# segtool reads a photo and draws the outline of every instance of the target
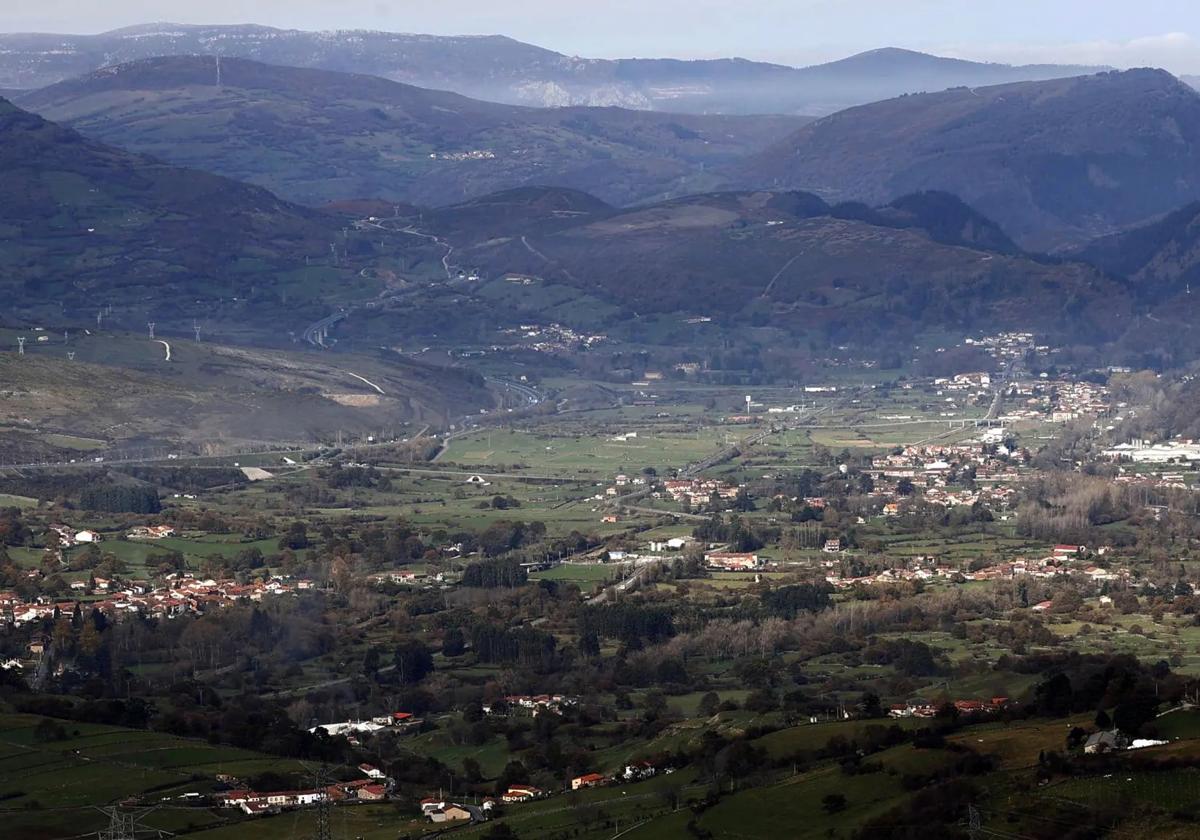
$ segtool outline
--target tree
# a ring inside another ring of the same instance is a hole
[[[822,799],[822,807],[825,812],[829,814],[839,813],[847,808],[847,799],[842,793],[831,793],[826,795]]]
[[[463,776],[466,781],[473,784],[476,783],[482,779],[482,772],[481,767],[478,761],[472,757],[468,756],[463,758],[462,764],[463,770]]]
[[[1138,693],[1118,705],[1114,711],[1112,717],[1114,725],[1123,732],[1131,736],[1136,736],[1144,725],[1156,717],[1158,706],[1157,700],[1151,695],[1143,693]]]
[[[309,539],[307,533],[307,527],[305,523],[301,521],[296,521],[291,524],[288,531],[279,541],[278,546],[280,550],[286,549],[297,550],[303,549],[309,547]]]
[[[379,669],[382,656],[378,647],[374,646],[370,646],[364,655],[363,666],[364,673],[368,675],[373,675],[377,673]]]
[[[595,658],[599,656],[601,652],[600,642],[596,632],[588,632],[581,635],[579,639],[579,650],[585,656],[591,658]]]
[[[465,651],[465,637],[460,627],[452,627],[447,629],[443,637],[442,652],[443,656],[452,657],[461,656]]]
[[[715,692],[710,691],[701,697],[698,707],[698,711],[702,716],[709,717],[717,713],[720,705],[720,700],[719,695]]]
[[[872,691],[868,691],[863,694],[859,704],[861,712],[864,717],[872,718],[883,717],[883,712],[879,695]]]
[[[400,682],[405,685],[414,685],[418,683],[434,670],[434,666],[432,656],[428,648],[420,640],[410,639],[399,644],[395,650],[393,659],[397,676]]]

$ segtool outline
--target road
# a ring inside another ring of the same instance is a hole
[[[303,340],[317,347],[326,348],[327,346],[324,342],[324,332],[349,316],[349,311],[342,310],[317,321],[307,327],[302,334]]]
[[[381,388],[376,384],[369,380],[355,373],[348,371],[343,371],[348,375],[356,379],[357,379],[371,387],[381,395],[386,395],[382,388]]]
[[[784,431],[801,427],[804,421],[810,420],[821,414],[830,411],[834,406],[831,404],[819,409],[803,411],[791,421],[778,427],[771,425],[744,438],[737,443],[726,447],[706,458],[685,467],[679,474],[681,478],[694,478],[704,471],[735,457],[745,448],[759,443],[777,431]]]
[[[807,252],[801,251],[786,262],[782,268],[774,275],[761,295],[764,298],[768,297],[775,284],[778,280],[794,263],[797,260]]]
[[[615,592],[622,593],[630,590],[653,564],[644,564],[636,567],[634,571],[626,578],[611,588]],[[607,599],[610,588],[604,588],[596,595],[586,601],[586,605],[593,606],[605,602]]]
[[[616,506],[620,509],[625,511],[650,515],[667,516],[674,518],[697,522],[706,522],[710,520],[711,516],[681,512],[661,510],[655,508],[630,505],[617,501]]]
[[[165,359],[166,363],[171,361],[171,345],[167,341],[163,340],[156,340],[165,350]]]
[[[555,476],[523,473],[499,473],[475,472],[453,469],[431,469],[412,467],[376,466],[377,470],[421,475],[455,477],[466,476],[464,477],[478,476],[485,479],[508,480],[523,480],[549,483],[570,484],[584,481],[593,482],[595,477],[583,478],[559,475]]]
[[[453,270],[450,264],[450,260],[455,248],[447,241],[438,236],[417,230],[410,226],[400,227],[391,227],[384,225],[385,219],[368,219],[356,221],[356,227],[363,228],[372,228],[383,231],[404,234],[418,237],[429,240],[446,249],[441,261],[448,280],[453,279]]]

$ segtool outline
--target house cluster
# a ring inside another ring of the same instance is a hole
[[[991,374],[984,372],[957,374],[951,377],[940,378],[934,379],[934,386],[944,391],[953,392],[964,392],[979,394],[990,390],[992,383]]]
[[[385,800],[388,796],[392,781],[380,774],[363,779],[336,783],[323,788],[261,792],[245,789],[237,789],[215,794],[214,799],[217,806],[223,808],[240,808],[245,814],[253,816],[312,806],[325,801],[333,803],[376,802]]]
[[[622,780],[628,782],[640,781],[652,778],[660,773],[669,774],[674,772],[674,767],[665,767],[661,769],[651,762],[642,760],[626,765],[621,775]]]
[[[497,157],[494,151],[483,149],[477,150],[469,150],[453,152],[436,152],[430,153],[429,158],[435,160],[458,161],[456,162],[476,160],[492,160]]]
[[[1192,486],[1183,472],[1175,471],[1147,472],[1130,472],[1121,467],[1117,476],[1113,479],[1115,483],[1162,489],[1187,489]]]
[[[420,804],[422,814],[432,822],[439,823],[486,819],[494,810],[497,804],[495,799],[484,799],[478,808],[470,805],[458,804],[439,796],[423,799]],[[537,787],[527,784],[511,784],[499,798],[500,802],[507,805],[520,804],[546,798],[550,793]],[[672,773],[674,768],[660,769],[650,762],[641,761],[628,764],[618,778],[626,782],[635,782],[652,778],[659,773]],[[617,780],[598,773],[589,773],[571,779],[571,790],[575,791],[605,786]]]
[[[538,788],[530,785],[510,785],[507,790],[501,797],[502,802],[506,804],[516,804],[535,800],[546,796],[545,792]]]
[[[421,571],[406,569],[398,569],[371,574],[368,579],[375,584],[389,583],[402,585],[428,587],[441,585],[449,582],[445,574],[441,572],[431,574]]]
[[[694,509],[708,505],[714,495],[724,500],[731,500],[737,497],[740,486],[709,478],[696,478],[694,479],[670,479],[663,482],[663,491],[677,503],[687,503]],[[656,497],[661,497],[661,493],[655,493]]]
[[[962,582],[1000,580],[1009,580],[1025,576],[1046,579],[1080,574],[1098,582],[1131,580],[1132,572],[1126,567],[1104,568],[1091,561],[1083,546],[1059,545],[1047,556],[1034,559],[1018,558],[973,571],[942,563],[929,556],[918,556],[905,561],[904,565],[886,569],[873,574],[858,576],[842,575],[835,560],[826,561],[826,582],[838,589],[901,582],[955,581]],[[1106,549],[1098,549],[1097,554],[1106,554]],[[1048,609],[1051,602],[1047,602],[1041,609]],[[1032,608],[1038,610],[1039,604]]]
[[[1009,398],[1006,412],[999,418],[1006,422],[1026,420],[1047,420],[1054,423],[1066,423],[1086,417],[1094,417],[1107,413],[1110,408],[1109,392],[1106,387],[1088,382],[1078,382],[1067,380],[1036,379],[1017,382],[1010,385],[1007,392]]]
[[[147,617],[172,618],[187,614],[200,614],[213,607],[226,607],[243,600],[260,601],[269,596],[294,595],[301,591],[313,589],[316,585],[310,580],[277,576],[242,585],[232,580],[197,579],[189,573],[172,573],[161,586],[144,582],[119,582],[94,576],[89,582],[75,581],[70,584],[71,589],[81,595],[90,594],[103,596],[88,603],[88,607],[98,609],[112,617],[130,614],[139,614]],[[52,617],[56,612],[70,614],[74,609],[76,601],[63,601],[42,595],[29,602],[14,592],[0,592],[0,613],[17,625]]]
[[[1142,749],[1148,747],[1164,745],[1169,741],[1152,739],[1131,739],[1117,729],[1112,729],[1091,734],[1085,741],[1083,750],[1085,754],[1101,754],[1118,751]]]
[[[48,525],[48,531],[56,533],[60,547],[72,547],[78,545],[100,543],[101,535],[93,530],[79,530],[63,524]]]
[[[596,773],[589,773],[571,779],[571,789],[574,791],[606,786],[612,782],[612,778]]]
[[[452,823],[482,819],[495,807],[495,800],[490,799],[484,800],[480,808],[476,809],[471,806],[461,804],[439,797],[430,797],[420,801],[421,814],[435,824]]]
[[[548,325],[524,324],[518,327],[503,330],[502,334],[513,336],[517,341],[508,347],[496,346],[493,350],[520,349],[551,353],[575,351],[581,348],[590,348],[602,343],[609,337],[605,334],[595,334],[581,333],[557,323],[552,323]]]
[[[614,479],[612,485],[608,486],[603,494],[595,497],[597,499],[611,498],[635,490],[645,488],[648,480],[641,476],[632,477],[619,473]],[[621,435],[613,440],[627,440],[631,436],[636,437],[636,433],[630,433],[626,435]]]
[[[886,569],[874,574],[855,576],[844,575],[832,569],[826,573],[825,581],[837,589],[848,589],[860,586],[895,583],[905,581],[928,581],[938,579],[950,579],[960,573],[958,569],[944,565],[925,565],[918,562],[919,558],[902,567]]]
[[[650,540],[646,545],[647,553],[640,553],[622,548],[608,549],[604,555],[607,562],[614,562],[644,564],[662,562],[663,554],[681,551],[693,541],[689,538],[677,537],[664,540]]]
[[[912,499],[900,493],[901,482],[907,481],[916,489],[922,490],[921,500],[928,504],[946,507],[984,505],[993,510],[1008,509],[1016,500],[1015,484],[1021,477],[1019,469],[1008,457],[1012,454],[1004,444],[991,442],[991,435],[986,434],[974,441],[952,445],[917,445],[905,447],[900,452],[874,457],[871,471],[877,482],[873,497],[883,500],[882,512],[886,517],[903,514]],[[969,486],[955,486],[951,481],[966,471],[973,477]]]
[[[352,743],[358,743],[357,735],[370,735],[384,730],[403,731],[419,725],[422,722],[411,713],[405,712],[393,712],[393,713],[362,720],[345,721],[318,725],[308,729],[310,733],[322,732],[331,736],[344,736]]]
[[[535,716],[547,713],[557,715],[562,715],[565,708],[577,706],[580,699],[576,696],[557,694],[540,694],[538,695],[508,695],[504,697],[504,706],[492,703],[482,705],[484,713],[489,715],[506,713],[513,710],[522,710],[530,713]]]
[[[877,456],[872,459],[872,471],[884,478],[924,480],[931,486],[936,486],[936,478],[943,478],[953,472],[968,467],[973,467],[978,480],[1002,480],[1008,477],[1017,477],[1017,472],[1008,458],[1013,453],[1001,442],[992,442],[986,434],[977,440],[957,444],[927,445],[912,445],[904,447],[897,453]]]
[[[174,527],[167,525],[159,525],[155,526],[137,526],[131,529],[127,534],[128,539],[147,540],[155,540],[167,538],[174,536],[176,532]]]
[[[651,540],[648,544],[648,548],[650,552],[655,553],[673,552],[682,550],[692,541],[688,538],[684,537],[675,537],[664,540]]]
[[[1010,702],[1008,697],[993,697],[987,700],[975,700],[957,699],[951,702],[957,713],[964,715],[979,714],[995,714],[1004,710]],[[917,700],[902,704],[893,705],[889,708],[888,716],[892,718],[934,718],[943,706],[923,701]]]
[[[1051,347],[1043,345],[1038,346],[1033,333],[1013,331],[983,337],[978,339],[970,338],[965,339],[963,345],[982,349],[999,362],[1006,363],[1023,359],[1031,351],[1042,353],[1050,353]]]
[[[732,552],[726,551],[711,551],[704,554],[705,565],[710,569],[724,571],[743,571],[760,569],[764,565],[762,559],[755,553]]]

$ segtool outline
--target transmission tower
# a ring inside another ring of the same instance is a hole
[[[971,840],[979,840],[984,836],[980,812],[972,803],[968,807],[968,829]]]
[[[76,355],[76,351],[68,351],[67,355],[69,360],[72,361],[74,360]]]
[[[138,835],[146,835],[151,834],[161,838],[174,836],[171,832],[149,828],[141,824],[141,820],[155,809],[148,809],[139,813],[135,812],[125,813],[118,807],[96,809],[109,816],[109,824],[107,828],[95,833],[99,840],[137,840]]]
[[[195,335],[195,341],[200,344],[201,338],[201,329],[199,323],[195,320],[193,324],[193,328]]]
[[[150,339],[154,339],[155,335],[155,322],[151,321],[152,322],[148,322],[149,335]]]
[[[322,765],[318,768],[311,770],[314,789],[320,794],[316,804],[316,825],[313,836],[313,840],[332,840],[331,819],[331,803],[328,790],[332,782],[332,777],[329,769],[326,765]]]
[[[99,310],[96,317],[97,325],[99,329],[102,325],[103,318],[104,316],[104,310]]]
[[[20,356],[25,356],[25,349],[26,337],[22,336],[17,338],[18,346],[18,352]]]

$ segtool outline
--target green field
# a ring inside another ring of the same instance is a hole
[[[61,721],[67,739],[43,741],[34,736],[39,717],[0,713],[0,800],[4,805],[9,836],[41,838],[72,836],[101,828],[107,820],[94,808],[133,798],[145,805],[161,806],[145,823],[149,826],[173,831],[209,825],[228,819],[229,814],[189,805],[177,798],[188,792],[208,793],[214,789],[216,773],[260,772],[268,767],[278,772],[305,772],[302,766],[294,762],[243,750],[146,731],[133,731],[109,726]]]

